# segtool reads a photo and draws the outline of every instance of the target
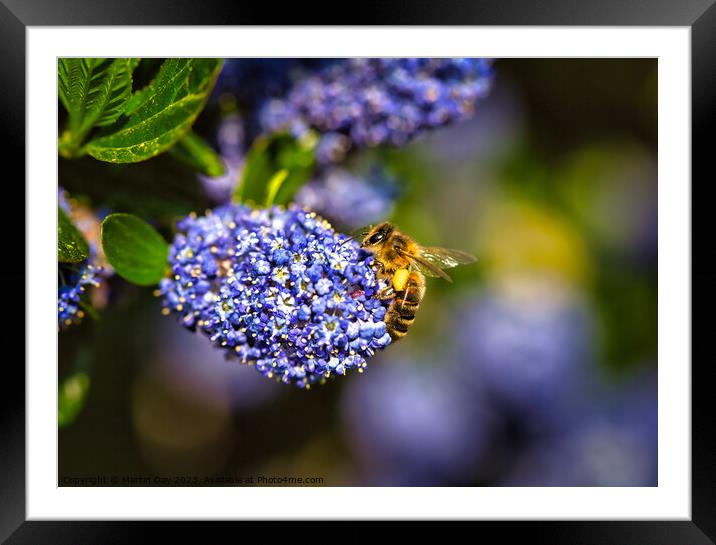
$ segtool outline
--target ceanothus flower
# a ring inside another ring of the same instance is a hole
[[[282,95],[290,86],[293,81],[314,70],[322,68],[336,61],[336,59],[294,58],[229,58],[224,61],[223,67],[219,75],[213,93],[215,97],[224,94],[232,94],[244,111],[267,97],[274,97]]]
[[[333,167],[306,183],[296,195],[295,202],[299,205],[318,212],[340,226],[353,229],[377,222],[390,215],[397,193],[397,182],[380,169],[372,169],[366,176],[359,176],[340,168]]]
[[[594,325],[590,307],[567,287],[535,278],[506,280],[502,286],[494,286],[474,298],[465,298],[465,306],[460,315],[456,341],[468,379],[473,381],[484,395],[520,414],[530,415],[525,421],[530,427],[555,426],[583,403],[593,373]]]
[[[81,307],[82,298],[89,287],[99,287],[104,271],[102,267],[92,264],[92,256],[86,261],[80,264],[71,264],[59,263],[58,316],[58,329],[64,329],[74,324],[78,324],[84,317],[85,313]]]
[[[349,384],[342,399],[343,415],[349,442],[368,484],[396,486],[424,486],[469,484],[492,451],[495,416],[483,397],[474,395],[469,386],[457,373],[453,362],[444,359],[433,365],[424,361],[388,361],[384,358],[366,373],[365,379]]]
[[[62,330],[70,326],[78,324],[86,316],[83,308],[89,288],[99,288],[103,280],[113,274],[113,270],[105,261],[104,256],[99,245],[99,218],[90,210],[71,201],[63,188],[58,189],[58,204],[67,215],[72,218],[74,224],[87,240],[89,248],[89,257],[81,263],[58,263],[58,329]]]
[[[247,142],[251,142],[263,131],[258,118],[261,107],[268,100],[282,96],[291,88],[292,84],[322,68],[339,61],[338,59],[294,58],[230,58],[225,60],[212,92],[211,101],[216,103],[226,111],[237,111],[241,113],[241,121]]]
[[[186,328],[199,331],[208,336],[212,344],[243,363],[251,365],[267,377],[304,387],[356,369],[361,373],[372,354],[391,343],[383,320],[388,302],[373,296],[384,286],[376,279],[372,257],[344,235],[336,233],[328,222],[316,214],[292,206],[288,208],[253,209],[237,204],[229,204],[207,212],[205,216],[188,215],[178,223],[178,232],[170,249],[171,276],[161,281],[158,292],[163,296],[163,314],[174,313]]]
[[[315,74],[297,82],[282,99],[275,98],[267,101],[260,112],[260,122],[266,132],[288,131],[298,136],[311,128],[322,134],[317,149],[317,158],[322,164],[341,161],[350,148],[373,147],[380,145],[402,146],[425,131],[468,119],[474,115],[477,102],[488,94],[492,81],[491,61],[487,59],[428,58],[373,58],[369,59],[347,59],[327,66]]]
[[[555,437],[544,438],[522,452],[502,484],[513,486],[656,486],[658,482],[658,427],[657,378],[655,373],[640,373],[627,379],[625,384],[611,386],[608,390],[601,392],[585,409],[570,415],[570,423]]]

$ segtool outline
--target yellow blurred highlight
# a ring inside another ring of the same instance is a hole
[[[573,227],[557,213],[539,205],[522,202],[497,202],[492,206],[485,207],[486,213],[480,220],[479,230],[479,259],[482,269],[488,276],[499,277],[541,274],[572,284],[581,284],[588,280],[590,273],[590,261],[585,241]]]

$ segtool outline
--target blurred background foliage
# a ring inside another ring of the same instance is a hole
[[[388,218],[423,244],[461,248],[478,256],[477,264],[454,269],[454,285],[431,279],[415,324],[404,340],[372,358],[364,375],[350,375],[306,392],[268,381],[254,370],[228,361],[202,337],[188,332],[160,313],[160,302],[150,291],[110,278],[112,301],[98,317],[59,334],[60,399],[59,476],[93,475],[287,476],[322,477],[325,485],[600,485],[653,486],[657,484],[657,160],[657,62],[644,59],[503,59],[495,62],[495,87],[471,121],[435,131],[400,149],[369,150],[352,156],[341,168],[360,176],[377,163],[394,181],[396,199]],[[148,217],[168,239],[176,216],[207,207],[211,202],[194,173],[169,153],[139,164],[109,165],[90,159],[60,160],[59,185],[99,206]],[[213,142],[226,97],[212,99],[193,130]],[[151,71],[150,61],[137,69]]]

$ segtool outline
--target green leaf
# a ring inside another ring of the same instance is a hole
[[[71,263],[80,262],[86,259],[89,254],[89,246],[85,239],[62,209],[58,207],[58,260],[62,262],[67,262]]]
[[[68,125],[59,142],[60,153],[68,157],[74,156],[78,153],[81,143],[92,128],[96,126],[108,126],[115,122],[123,112],[132,90],[132,72],[135,59],[60,58],[58,64],[58,89],[60,100],[67,110],[69,115]]]
[[[224,166],[221,157],[215,152],[213,148],[200,137],[190,130],[170,151],[171,154],[191,166],[196,170],[202,173],[212,177],[220,176],[224,174]]]
[[[87,153],[99,160],[116,163],[129,163],[143,161],[166,151],[187,133],[203,108],[223,62],[219,59],[169,59],[163,63],[155,80],[144,90],[140,92],[139,98],[132,100],[129,105],[131,113],[117,131],[90,141],[84,149]]]
[[[143,286],[156,284],[163,278],[167,270],[168,246],[164,239],[153,227],[134,215],[118,213],[107,216],[101,224],[101,244],[108,261],[119,275],[131,282]]]
[[[58,424],[61,428],[72,423],[76,418],[85,404],[89,390],[90,382],[89,376],[84,372],[76,372],[61,382],[58,389]]]
[[[151,217],[169,227],[177,216],[184,216],[195,210],[202,210],[210,206],[209,202],[199,180],[194,172],[169,154],[163,154],[141,163],[111,164],[98,161],[89,156],[71,160],[60,158],[58,162],[59,184],[71,194],[79,194],[87,196],[94,208],[106,208],[135,214],[141,217]]]
[[[146,100],[146,98],[151,91],[151,84],[143,89],[137,91],[131,96],[126,105],[124,114],[128,116],[132,115],[137,108]]]
[[[285,134],[277,134],[272,136],[263,136],[256,139],[247,155],[241,181],[233,197],[236,202],[251,203],[256,204],[269,202],[283,204],[289,203],[297,191],[312,176],[315,166],[315,150],[316,139],[312,136],[299,140]],[[278,174],[283,170],[287,171],[286,176],[279,182]],[[270,193],[275,188],[275,194]]]
[[[138,91],[131,97],[127,107],[127,115],[131,117],[137,112],[140,107],[145,107],[149,109],[145,114],[148,116],[171,104],[176,97],[180,98],[185,95],[188,84],[188,78],[192,68],[192,59],[168,59],[161,64],[157,74],[149,85]],[[127,125],[131,126],[139,121],[135,120]]]
[[[270,207],[274,204],[276,196],[279,190],[288,177],[289,173],[288,169],[280,169],[269,181],[267,187],[267,196],[265,204],[266,207]]]

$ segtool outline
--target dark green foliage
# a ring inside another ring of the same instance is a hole
[[[195,133],[190,131],[170,150],[173,155],[203,174],[214,177],[221,176],[224,172],[224,167],[221,158],[211,147],[208,143]]]
[[[59,98],[68,113],[67,125],[58,142],[59,151],[62,156],[72,158],[88,154],[99,160],[116,163],[129,163],[147,160],[169,149],[186,135],[204,106],[222,65],[221,59],[168,59],[161,66],[154,80],[142,90],[132,94],[132,74],[140,59],[132,58],[111,59],[95,58],[61,58],[58,64],[58,80]]]
[[[58,261],[62,262],[71,263],[81,262],[87,258],[89,254],[89,248],[87,242],[61,208],[58,208]]]
[[[140,99],[130,104],[131,110],[125,121],[116,132],[91,140],[86,147],[86,152],[97,159],[117,163],[139,162],[155,156],[171,147],[187,133],[201,111],[221,67],[221,59],[169,59],[162,66],[155,80],[145,89],[140,92]]]
[[[265,204],[270,201],[274,204],[287,204],[298,190],[312,175],[315,167],[314,147],[316,142],[311,139],[300,141],[288,135],[279,134],[271,137],[258,137],[248,153],[241,181],[234,196],[234,201],[257,204]],[[287,174],[276,177],[284,169]]]
[[[82,142],[93,127],[103,127],[113,124],[123,113],[132,91],[132,72],[136,65],[136,59],[64,58],[58,60],[58,87],[59,97],[68,113],[68,125],[59,142],[60,153],[69,157],[76,155]]]
[[[159,233],[151,226],[139,218],[130,214],[111,214],[102,222],[101,231],[101,241],[104,252],[109,262],[118,274],[127,280],[139,285],[152,285],[158,283],[165,274],[167,270],[168,245]]]

